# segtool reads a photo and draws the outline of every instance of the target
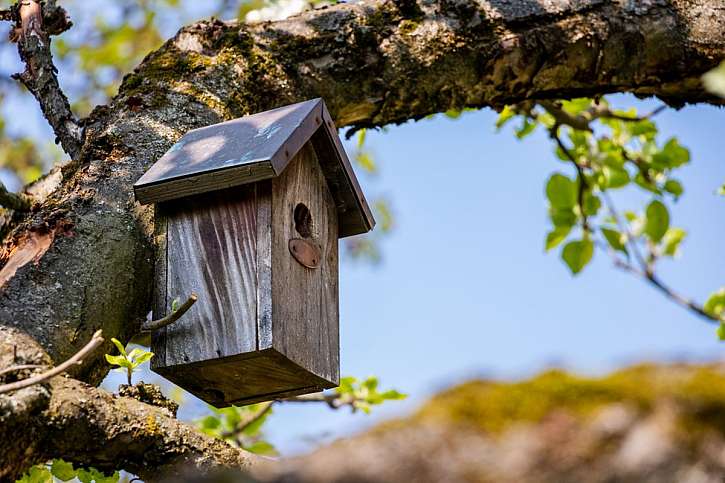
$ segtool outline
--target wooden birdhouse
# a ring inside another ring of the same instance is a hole
[[[155,220],[159,252],[156,263],[155,318],[172,313],[172,300],[196,293],[199,299],[178,321],[152,334],[152,370],[216,407],[245,404],[318,391],[339,385],[338,239],[371,231],[374,221],[323,100],[315,99],[188,132],[138,180],[134,187],[137,200],[143,204],[156,203]]]

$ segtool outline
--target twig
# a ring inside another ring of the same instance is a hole
[[[95,332],[90,341],[72,357],[61,364],[45,372],[29,378],[0,386],[0,395],[34,385],[42,382],[55,376],[60,374],[69,368],[74,365],[81,365],[85,357],[95,350],[104,341],[101,330]]]
[[[159,329],[174,323],[190,309],[192,305],[196,302],[198,298],[196,294],[192,293],[188,299],[178,309],[167,316],[161,319],[144,323],[141,328],[141,332],[152,332]]]
[[[77,159],[81,151],[83,136],[83,130],[70,109],[70,104],[57,79],[57,70],[53,62],[50,46],[50,35],[58,33],[71,26],[64,9],[55,5],[54,1],[48,2],[45,7],[37,0],[21,0],[15,17],[16,27],[11,36],[12,40],[17,41],[19,56],[26,65],[24,73],[14,74],[13,78],[23,83],[39,103],[42,111],[55,133],[57,142],[72,159]],[[44,29],[44,19],[47,23],[47,29]]]
[[[47,367],[43,365],[31,364],[27,364],[25,365],[19,365],[13,366],[0,370],[0,376],[4,375],[8,373],[24,370],[37,369]]]
[[[662,293],[668,298],[678,304],[693,311],[708,322],[713,323],[724,323],[724,320],[705,311],[702,306],[676,292],[666,285],[657,277],[652,273],[648,273],[639,269],[617,257],[614,261],[616,267],[643,278]]]
[[[0,206],[18,211],[30,211],[32,204],[32,198],[26,195],[13,193],[7,190],[4,184],[0,181]]]
[[[270,412],[273,406],[277,401],[272,401],[265,403],[264,407],[240,422],[230,431],[221,434],[222,438],[234,438],[237,442],[241,443],[239,440],[241,433],[250,426],[261,419]]]
[[[582,224],[585,231],[590,231],[588,219],[584,205],[584,198],[585,192],[588,186],[583,168],[580,164],[574,157],[569,150],[563,143],[558,134],[558,124],[555,124],[550,131],[550,135],[556,142],[558,146],[569,160],[573,163],[577,171],[579,183],[577,199],[582,218]]]
[[[654,274],[654,270],[652,264],[646,260],[640,251],[635,239],[628,225],[624,223],[616,209],[611,198],[605,190],[601,193],[610,214],[615,221],[620,231],[625,234],[627,243],[641,268],[638,268],[629,263],[622,260],[610,251],[615,266],[637,276],[641,277],[671,300],[680,305],[691,310],[707,321],[719,323],[725,322],[720,318],[705,311],[702,306],[676,292],[666,285]]]

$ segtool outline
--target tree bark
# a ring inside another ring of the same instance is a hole
[[[629,92],[639,96],[656,96],[676,107],[688,102],[714,102],[702,89],[699,77],[725,57],[725,5],[715,0],[648,0],[644,1],[564,0],[560,1],[374,0],[313,10],[283,21],[248,25],[235,22],[205,21],[184,28],[124,79],[120,92],[108,106],[99,107],[83,123],[86,132],[80,155],[64,170],[55,190],[7,232],[0,260],[0,327],[35,340],[55,363],[69,358],[100,328],[106,336],[126,341],[136,334],[150,305],[153,267],[152,210],[134,203],[132,184],[187,130],[321,95],[339,126],[374,127],[416,119],[451,109],[502,105],[524,101]],[[96,385],[109,370],[100,356],[71,375]],[[27,462],[48,457],[30,441]],[[46,387],[52,402],[56,383]]]

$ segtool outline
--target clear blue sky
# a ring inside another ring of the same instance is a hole
[[[493,127],[496,115],[489,110],[466,114],[455,122],[443,117],[388,128],[387,133],[370,132],[366,141],[382,169],[376,178],[361,177],[369,198],[382,193],[392,200],[397,228],[382,246],[384,261],[379,267],[343,259],[340,278],[342,372],[352,376],[379,375],[383,384],[411,394],[408,401],[384,405],[371,416],[336,413],[321,407],[291,405],[278,408],[267,430],[271,441],[288,454],[308,448],[311,442],[356,431],[384,418],[408,413],[435,391],[471,377],[521,378],[553,365],[594,374],[639,361],[708,360],[722,358],[723,346],[716,341],[713,328],[673,304],[639,280],[616,270],[602,253],[580,276],[573,278],[555,253],[544,254],[543,240],[548,227],[543,183],[552,171],[570,169],[552,156],[550,141],[540,132],[521,143],[508,130],[496,135]],[[657,118],[663,136],[675,135],[692,150],[693,163],[680,173],[687,192],[673,208],[673,223],[689,230],[681,259],[660,265],[661,276],[677,289],[700,300],[725,283],[725,198],[714,196],[715,189],[725,181],[723,111],[710,107],[691,107],[678,111],[668,110]],[[618,95],[615,101],[649,110],[658,103]],[[31,103],[19,112],[36,112],[29,128],[47,134],[47,128]],[[641,197],[627,195],[618,197],[620,208],[641,206]],[[194,418],[205,410],[202,404],[188,404],[181,415]],[[17,60],[3,51],[3,71],[12,69]],[[114,373],[106,383],[112,391],[123,377]],[[80,10],[73,12],[75,21],[85,21]],[[72,82],[72,76],[62,71],[64,83]],[[170,21],[167,34],[176,28]]]

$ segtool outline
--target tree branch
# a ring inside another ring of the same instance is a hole
[[[29,211],[32,206],[32,198],[24,194],[18,194],[8,191],[4,184],[0,181],[0,206],[17,211]]]
[[[13,78],[21,82],[33,95],[39,103],[43,113],[53,129],[56,136],[56,141],[72,159],[78,158],[81,151],[83,130],[71,111],[69,101],[60,87],[57,77],[57,70],[53,62],[50,45],[50,35],[60,33],[72,25],[68,20],[64,9],[55,5],[54,1],[49,2],[43,7],[39,0],[19,0],[17,10],[16,27],[11,36],[12,40],[17,41],[19,56],[26,65],[24,73],[14,74]],[[46,27],[43,22],[49,22]]]
[[[64,372],[69,368],[75,365],[81,365],[85,357],[93,352],[99,346],[103,343],[102,331],[100,330],[95,333],[90,341],[79,351],[72,357],[63,363],[41,374],[25,379],[8,384],[0,385],[0,395],[15,391],[41,383]]]

